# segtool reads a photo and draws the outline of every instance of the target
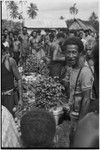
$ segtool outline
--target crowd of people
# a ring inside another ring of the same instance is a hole
[[[22,117],[21,124],[21,137],[18,137],[16,128],[13,121],[14,113],[13,109],[15,105],[23,106],[23,92],[22,87],[21,76],[17,68],[27,61],[28,54],[34,54],[40,59],[47,62],[48,67],[49,71],[49,76],[53,77],[58,76],[60,82],[65,88],[64,92],[68,99],[68,102],[63,106],[65,110],[68,109],[71,122],[70,133],[69,135],[70,143],[69,147],[94,147],[98,148],[99,146],[98,116],[99,112],[99,55],[99,45],[98,36],[93,31],[89,30],[83,31],[84,30],[79,31],[71,30],[72,31],[54,29],[56,30],[33,30],[31,34],[29,35],[26,27],[23,27],[22,32],[18,34],[18,33],[10,31],[10,33],[6,28],[2,34],[2,71],[1,69],[2,77],[2,128],[2,147],[54,147],[54,140],[56,129],[56,124],[53,116],[48,112],[41,110],[35,110],[28,113]],[[18,84],[18,91],[16,90],[15,83],[15,79]],[[9,136],[12,137],[9,141]]]

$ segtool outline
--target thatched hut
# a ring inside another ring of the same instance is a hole
[[[70,25],[69,30],[87,30],[87,26],[83,23],[82,22],[82,21],[78,19],[74,19],[73,23]]]

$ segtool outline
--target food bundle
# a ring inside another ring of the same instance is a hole
[[[41,60],[37,58],[38,57],[34,54],[30,54],[32,55],[29,55],[26,61],[26,63],[24,63],[23,67],[24,73],[27,73],[34,72],[38,73],[42,75],[48,75],[49,73],[49,71],[46,63],[41,59]]]

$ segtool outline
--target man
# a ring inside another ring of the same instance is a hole
[[[13,50],[14,58],[18,66],[19,59],[21,48],[21,44],[19,40],[18,41],[18,37],[17,34],[14,34],[14,39],[13,46]]]
[[[87,43],[86,44],[86,60],[85,64],[89,66],[93,74],[94,70],[94,67],[93,54],[92,55],[93,51],[93,48],[95,44],[95,39],[94,41],[90,39],[89,39]]]
[[[19,35],[19,39],[21,43],[21,56],[22,62],[23,64],[26,60],[29,49],[29,37],[27,32],[27,28],[25,27],[23,27],[22,34]]]
[[[34,44],[39,42],[40,39],[38,35],[37,37],[37,32],[36,31],[32,31],[31,36],[29,39],[29,41],[31,45],[32,48],[34,48]]]
[[[70,143],[71,143],[73,138],[73,134],[76,128],[77,122],[77,121],[85,116],[88,112],[89,107],[90,103],[90,97],[92,89],[93,79],[93,77],[89,68],[90,67],[84,66],[81,68],[80,69],[79,63],[79,59],[80,55],[84,48],[82,41],[81,42],[79,38],[71,37],[66,40],[64,44],[66,65],[62,69],[60,79],[62,79],[62,83],[67,87],[66,90],[66,94],[68,98],[68,105],[70,109],[71,123],[70,133],[69,137],[70,139]]]
[[[91,105],[95,105],[95,110],[92,110],[92,112],[88,113],[83,119],[79,121],[77,128],[75,133],[73,142],[72,147],[75,147],[80,148],[78,147],[87,148],[97,148],[98,150],[99,146],[99,81],[98,83],[99,79],[99,46],[98,41],[94,48],[93,54],[94,62],[94,67],[95,73],[94,80],[94,84],[96,95],[96,99],[94,104]],[[95,111],[97,112],[94,112]]]
[[[57,40],[54,42],[52,42],[50,52],[50,58],[51,56],[50,60],[51,58],[50,69],[50,75],[53,76],[59,76],[59,72],[63,63],[65,59],[65,57],[64,56],[61,48],[64,42],[65,38],[64,34],[62,33],[58,33],[57,36]]]
[[[2,43],[8,50],[9,48],[9,42],[7,40],[7,35],[3,34],[2,35]]]
[[[2,79],[1,77],[2,81],[2,89],[1,87],[2,95],[2,105],[4,105],[14,116],[13,112],[13,108],[16,104],[17,102],[18,104],[18,100],[16,100],[16,93],[14,91],[14,80],[15,78],[18,82],[19,90],[19,105],[22,105],[22,91],[21,78],[19,73],[18,70],[15,60],[11,57],[9,55],[6,50],[4,46],[2,44]]]
[[[69,105],[74,107],[74,111],[76,109],[78,112],[79,118],[81,118],[87,114],[85,113],[87,113],[90,101],[90,97],[93,81],[93,77],[89,68],[90,67],[84,66],[81,69],[79,63],[79,59],[80,55],[83,50],[83,43],[79,40],[81,39],[73,37],[68,39],[67,39],[64,44],[65,50],[65,56],[66,64],[64,68],[62,70],[61,75],[63,79],[62,80],[66,83],[70,82],[69,83],[70,94],[69,97]],[[77,106],[76,98],[78,92],[78,96],[82,99],[80,100],[82,104],[79,106]],[[78,108],[75,108],[76,107]],[[77,110],[78,109],[80,110]]]
[[[21,136],[23,144],[23,147],[28,148],[46,148],[48,147],[53,148],[54,146],[54,138],[56,131],[56,125],[55,120],[53,114],[51,114],[51,113],[47,111],[41,110],[35,109],[37,110],[34,110],[30,111],[23,116],[21,120],[21,134],[22,134]]]
[[[80,32],[79,36],[81,40],[82,41],[84,46],[84,50],[85,50],[86,42],[85,38],[83,36],[84,33],[82,32]]]
[[[69,33],[69,37],[76,37],[77,36],[77,32],[74,30],[70,30]]]

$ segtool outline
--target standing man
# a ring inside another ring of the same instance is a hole
[[[23,64],[26,60],[29,49],[29,37],[27,32],[27,28],[25,27],[23,27],[22,34],[19,35],[19,39],[21,43],[21,56],[22,62]]]
[[[14,58],[18,66],[19,59],[21,48],[21,44],[19,40],[18,41],[18,37],[17,34],[14,34],[14,39],[13,46],[13,50]]]
[[[53,42],[52,41],[50,52],[51,61],[50,66],[50,75],[54,77],[55,76],[59,76],[59,75],[61,68],[62,65],[65,59],[65,57],[63,55],[61,47],[63,45],[65,38],[64,34],[62,33],[58,33],[57,36],[57,40]]]
[[[88,66],[86,66],[80,67],[79,62],[80,55],[84,48],[82,41],[78,38],[74,37],[71,37],[66,40],[64,44],[65,54],[66,64],[64,68],[63,68],[61,73],[62,79],[62,80],[66,86],[69,86],[65,89],[67,89],[66,93],[68,94],[68,105],[70,109],[71,122],[70,135],[69,133],[70,142],[70,146],[73,140],[73,136],[74,132],[76,129],[77,124],[78,120],[79,120],[85,116],[88,112],[90,104],[90,100],[92,88],[93,82],[93,76]]]
[[[79,38],[72,37],[67,39],[64,44],[65,50],[65,54],[66,64],[64,68],[62,70],[61,74],[63,78],[62,80],[66,82],[67,82],[68,77],[70,82],[69,86],[70,92],[69,101],[69,105],[76,109],[77,94],[80,98],[82,100],[80,100],[82,104],[79,106],[78,110],[76,110],[79,117],[80,118],[84,117],[88,111],[89,104],[90,102],[90,98],[93,82],[93,76],[91,72],[91,71],[88,66],[84,65],[85,66],[80,67],[79,62],[80,55],[84,47],[82,41],[81,42]],[[72,110],[73,112],[73,109]]]
[[[11,57],[9,56],[3,44],[2,46],[2,72],[1,70],[2,74],[2,79],[1,77],[2,83],[2,89],[1,87],[2,94],[2,105],[4,105],[14,116],[13,111],[13,109],[16,104],[15,104],[17,100],[14,98],[16,97],[14,91],[14,80],[15,78],[18,82],[19,90],[19,105],[22,105],[22,87],[20,74],[19,74],[17,66],[15,60]]]

